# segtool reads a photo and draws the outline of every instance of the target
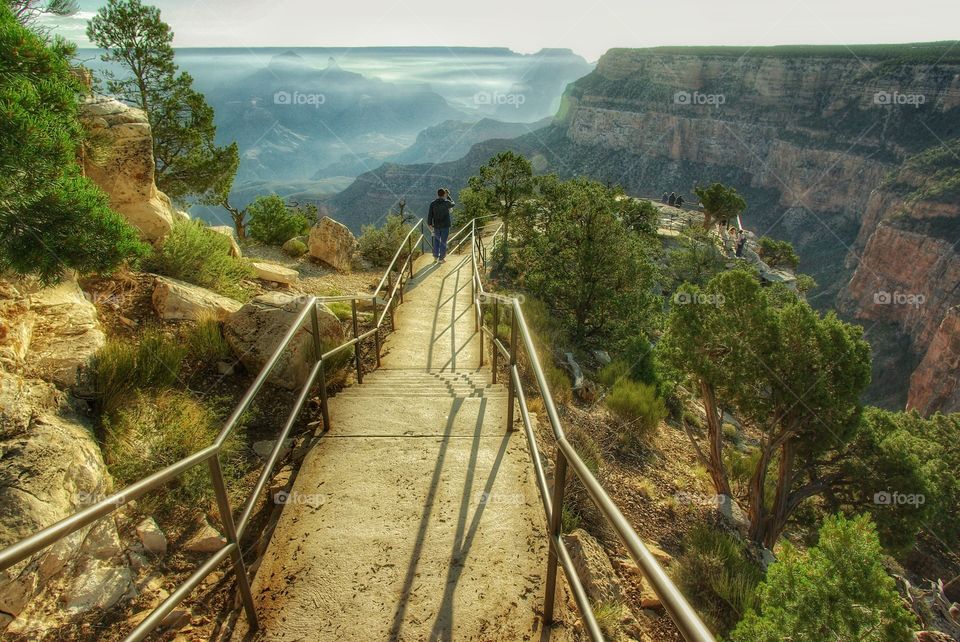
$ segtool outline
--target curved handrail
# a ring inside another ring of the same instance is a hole
[[[550,529],[551,550],[548,565],[544,620],[549,623],[552,619],[557,563],[562,567],[588,632],[593,640],[604,639],[561,535],[561,519],[567,466],[571,467],[584,486],[592,501],[613,528],[684,638],[690,642],[715,642],[714,637],[702,620],[647,548],[625,517],[581,459],[567,438],[558,414],[529,329],[519,299],[489,292],[484,289],[474,241],[472,255],[474,300],[477,328],[492,341],[492,375],[496,383],[498,357],[502,355],[510,360],[510,380],[508,384],[508,429],[512,429],[514,399],[518,402],[538,487]],[[552,498],[539,456],[539,451],[522,387],[516,352],[522,340],[535,381],[541,395],[557,448]],[[509,306],[512,313],[511,337],[509,351],[500,340],[498,326],[500,304]],[[494,305],[494,329],[487,328],[484,320],[483,305]],[[470,235],[475,239],[478,235],[475,222]],[[503,229],[502,225],[493,234],[494,238]],[[482,336],[480,358],[483,366]]]
[[[419,246],[424,238],[422,232],[414,243],[413,234],[422,223],[421,219],[411,227],[400,244],[373,294],[342,295],[325,297],[307,296],[303,307],[266,363],[236,405],[212,444],[192,454],[25,538],[0,551],[0,572],[22,561],[72,533],[93,523],[143,495],[174,479],[195,466],[206,462],[209,467],[227,543],[203,563],[127,635],[126,641],[142,640],[161,624],[162,620],[228,557],[232,558],[241,598],[251,630],[259,628],[240,542],[260,496],[264,490],[279,459],[285,442],[318,379],[320,383],[321,405],[325,429],[330,429],[324,365],[331,357],[351,347],[355,350],[358,383],[362,383],[360,343],[373,335],[376,340],[377,366],[380,358],[379,329],[391,312],[391,329],[395,329],[392,314],[398,292],[401,302],[407,273],[413,277],[413,245]],[[268,379],[287,349],[309,318],[311,323],[314,363],[262,469],[252,492],[244,503],[239,519],[235,524],[219,461],[219,455],[223,445]],[[354,337],[325,352],[321,349],[317,303],[324,301],[349,301],[353,302],[352,309]],[[408,251],[398,270],[399,276],[391,285],[389,297],[383,303],[383,313],[377,318],[373,328],[362,334],[357,331],[357,300],[372,300],[376,312],[380,292],[388,281],[405,246]]]

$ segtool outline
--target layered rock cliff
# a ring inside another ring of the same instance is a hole
[[[539,171],[554,171],[565,177],[578,174],[618,183],[635,195],[657,196],[665,190],[691,195],[695,186],[719,181],[736,186],[748,201],[743,223],[757,234],[790,239],[801,257],[800,270],[813,275],[819,284],[810,301],[823,310],[840,306],[845,317],[863,322],[875,351],[875,380],[868,401],[895,408],[905,405],[911,372],[922,359],[948,308],[956,304],[956,271],[948,247],[960,237],[960,226],[947,191],[932,199],[901,186],[910,177],[922,185],[942,169],[920,162],[899,177],[908,160],[960,136],[960,56],[942,42],[918,45],[827,47],[613,49],[602,57],[594,72],[571,84],[552,127],[509,141],[492,141],[475,146],[462,160],[433,167],[388,165],[364,176],[332,201],[343,215],[378,217],[400,195],[411,209],[425,208],[437,183],[456,189],[494,152],[509,148],[530,156]],[[923,292],[927,302],[918,311],[872,305],[873,291]],[[896,214],[905,198],[909,198],[910,214]],[[949,385],[957,386],[955,371]]]

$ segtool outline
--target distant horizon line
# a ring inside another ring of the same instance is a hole
[[[412,50],[435,51],[484,51],[507,52],[523,56],[536,55],[543,52],[568,52],[588,60],[586,56],[577,52],[572,48],[556,46],[544,47],[529,53],[515,50],[506,45],[316,45],[192,45],[178,46],[174,45],[174,50],[239,50],[243,51],[270,50]],[[753,50],[784,48],[821,48],[825,49],[835,47],[897,47],[947,45],[960,43],[960,39],[893,42],[882,42],[792,43],[764,44],[680,44],[640,46],[624,46],[612,45],[604,50],[605,53],[615,50],[727,49],[734,50],[747,48]],[[99,50],[102,48],[91,46],[77,46],[81,50]]]

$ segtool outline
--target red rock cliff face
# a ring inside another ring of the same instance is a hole
[[[960,193],[960,159],[947,143],[940,147],[908,159],[902,168],[871,193],[859,235],[846,261],[856,270],[839,297],[840,308],[857,319],[895,325],[905,339],[918,364],[909,378],[907,406],[923,413],[957,410],[960,396],[960,371],[957,367],[960,341],[960,324],[957,320],[957,307],[960,303]]]
[[[887,321],[896,323],[913,341],[913,346],[918,354],[924,354],[950,308],[960,303],[957,285],[960,281],[960,257],[953,243],[919,233],[898,229],[884,222],[876,228],[869,240],[853,276],[843,293],[850,298],[843,304],[856,318],[868,321]]]
[[[911,377],[907,407],[927,416],[935,411],[948,412],[960,412],[960,388],[956,384],[956,379],[960,366],[960,308],[954,307],[949,310],[933,337],[920,364]]]

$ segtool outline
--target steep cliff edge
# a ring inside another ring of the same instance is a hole
[[[949,292],[956,282],[947,247],[960,237],[960,224],[952,210],[958,199],[913,197],[909,215],[891,218],[909,192],[895,185],[906,160],[960,136],[960,52],[950,51],[948,42],[910,45],[810,47],[612,49],[601,58],[595,71],[570,85],[552,127],[508,141],[491,141],[475,146],[465,158],[433,167],[387,165],[363,176],[331,202],[346,217],[379,217],[401,195],[413,211],[424,210],[437,183],[456,189],[492,154],[507,148],[530,156],[539,171],[554,171],[565,177],[578,174],[621,184],[631,194],[656,197],[666,189],[690,195],[695,186],[717,181],[734,185],[749,201],[743,222],[757,234],[785,238],[794,244],[801,258],[800,270],[813,275],[819,284],[810,301],[823,310],[839,306],[845,317],[863,320],[875,352],[875,382],[868,401],[898,408],[906,402],[909,376],[921,359],[946,310],[957,303]],[[882,274],[899,277],[883,285],[884,291],[924,292],[927,302],[919,313],[871,304]],[[921,252],[916,265],[901,270],[896,259],[910,255],[889,253],[880,242],[901,236],[896,252]],[[918,184],[927,181],[940,170],[920,164],[909,170]],[[863,259],[867,259],[875,282],[866,282],[867,268],[847,287]]]
[[[870,196],[857,241],[848,258],[848,264],[856,270],[838,299],[840,310],[867,323],[886,323],[907,339],[905,348],[917,367],[910,378],[907,405],[925,414],[938,410],[951,411],[960,409],[960,387],[957,382],[960,327],[955,309],[960,303],[960,254],[956,245],[960,238],[960,156],[960,144],[955,140],[909,158],[897,172],[886,179]]]

